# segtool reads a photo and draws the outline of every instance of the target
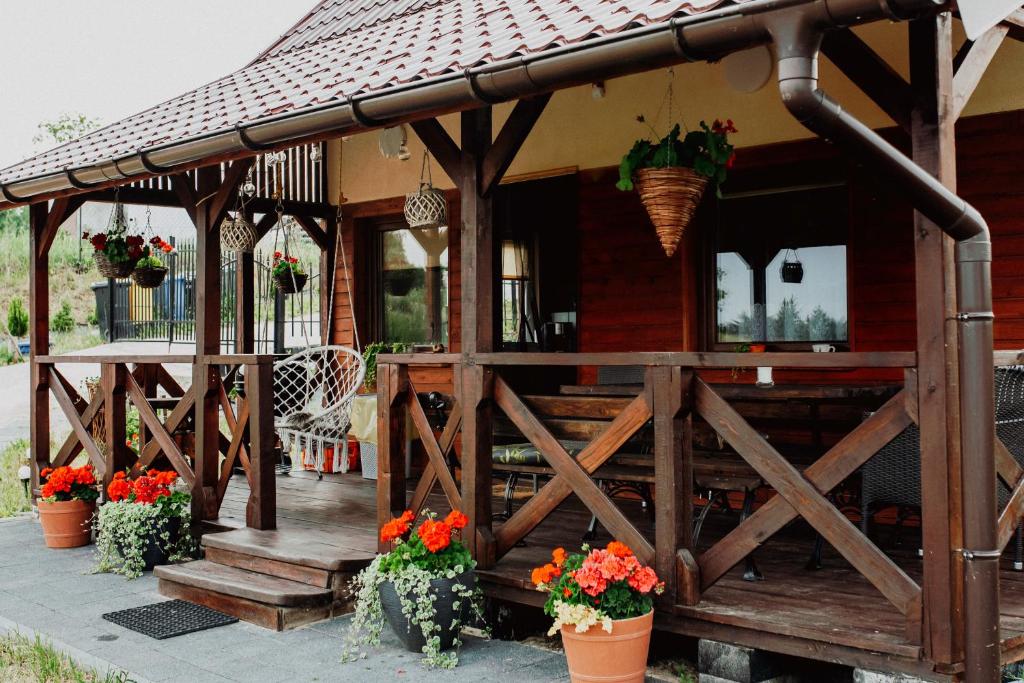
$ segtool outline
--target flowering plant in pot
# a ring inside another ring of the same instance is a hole
[[[643,682],[653,621],[653,594],[661,594],[665,587],[651,567],[642,564],[625,544],[613,540],[605,549],[593,549],[584,544],[582,553],[569,554],[562,548],[554,549],[551,562],[533,570],[531,579],[538,589],[550,593],[543,610],[555,620],[548,634],[561,633],[572,679],[626,682]]]
[[[40,471],[41,495],[38,505],[40,520],[46,545],[51,548],[69,548],[87,545],[91,539],[92,519],[95,512],[95,502],[99,495],[93,467],[88,464],[82,467],[63,466],[56,468],[45,468]]]
[[[111,571],[133,579],[157,565],[188,557],[193,548],[190,532],[190,495],[185,491],[175,472],[150,469],[145,474],[130,480],[125,472],[117,472],[107,489],[108,501],[100,507],[97,519],[97,571]]]
[[[94,247],[94,259],[101,276],[119,278],[128,277],[133,271],[139,258],[143,257],[143,247],[145,240],[141,236],[127,234],[127,227],[122,223],[117,223],[107,232],[90,233],[85,231],[82,237]]]
[[[677,123],[668,134],[656,142],[646,139],[638,139],[621,161],[617,188],[624,191],[636,189],[653,223],[666,255],[671,257],[675,252],[684,230],[690,222],[709,183],[713,183],[717,191],[735,160],[734,146],[728,142],[728,134],[738,132],[730,119],[725,122],[716,119],[710,126],[701,120],[699,130],[689,131],[680,140],[681,128]]]
[[[271,273],[278,289],[284,293],[290,294],[302,291],[306,283],[308,276],[300,263],[298,258],[274,251]]]
[[[166,277],[168,270],[158,256],[158,253],[169,254],[174,251],[174,246],[162,240],[158,235],[149,240],[149,244],[141,246],[141,256],[136,260],[135,267],[132,273],[132,278],[139,287],[146,289],[152,289],[158,287]]]
[[[459,634],[463,626],[482,617],[481,595],[475,584],[475,565],[466,546],[457,538],[469,520],[460,511],[453,511],[443,519],[425,509],[421,525],[413,532],[416,517],[410,510],[384,525],[380,532],[381,540],[392,544],[392,550],[377,557],[352,580],[352,588],[356,598],[356,608],[346,639],[344,661],[354,660],[361,645],[378,645],[385,620],[409,651],[424,653],[424,663],[431,667],[452,668],[458,663]]]

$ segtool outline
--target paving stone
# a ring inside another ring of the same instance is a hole
[[[906,674],[896,673],[886,673],[869,670],[859,669],[854,669],[853,678],[854,683],[925,683],[925,679]]]

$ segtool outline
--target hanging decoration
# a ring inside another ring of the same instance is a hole
[[[431,229],[447,226],[447,202],[444,194],[433,186],[428,153],[424,151],[421,175],[418,191],[407,194],[404,209],[405,218],[410,227],[414,229]]]
[[[726,177],[727,169],[731,168],[735,157],[733,147],[728,141],[728,134],[737,132],[731,121],[716,120],[710,127],[702,120],[698,131],[689,131],[680,139],[681,127],[677,122],[667,135],[654,142],[648,139],[638,139],[622,160],[617,188],[624,191],[637,190],[667,256],[674,256],[684,231],[691,221],[709,184],[714,184],[716,191]],[[668,89],[663,104],[668,103],[668,119],[672,121],[673,87],[673,72],[670,68]],[[646,124],[646,120],[641,114],[636,120]]]
[[[88,240],[94,249],[94,260],[101,275],[108,278],[123,278],[129,276],[135,267],[136,258],[132,258],[129,253],[131,247],[140,245],[144,242],[141,237],[129,235],[129,225],[124,213],[124,208],[119,199],[119,187],[115,192],[115,198],[107,226],[106,231],[93,234],[84,231],[82,239]]]
[[[285,223],[283,199],[283,180],[287,155],[282,152],[269,155],[269,159],[274,165],[275,187],[273,196],[276,200],[275,211],[277,215],[275,238],[275,248],[271,270],[271,274],[275,287],[284,294],[293,294],[302,291],[306,284],[308,276],[298,258],[291,255],[289,248],[289,238],[290,226]],[[278,237],[283,234],[283,252],[277,250]]]
[[[142,247],[130,247],[130,253],[139,248],[141,254],[137,259],[131,275],[136,285],[143,289],[153,289],[159,287],[166,277],[168,270],[161,259],[161,255],[172,254],[174,247],[153,233],[151,221],[151,209],[147,206],[146,215],[146,223],[143,234],[147,241]]]
[[[787,249],[784,257],[784,261],[780,267],[780,275],[782,282],[786,283],[797,284],[801,284],[804,274],[804,268],[798,257],[796,249]],[[790,260],[790,254],[792,254],[792,260]]]
[[[253,171],[251,166],[245,181],[237,197],[234,215],[226,217],[221,224],[220,236],[222,250],[226,252],[252,253],[255,248],[258,236],[255,228],[251,221],[246,217],[245,206],[246,198],[255,194],[256,188],[252,178]]]

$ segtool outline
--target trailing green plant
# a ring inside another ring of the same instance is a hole
[[[97,564],[95,570],[99,572],[113,572],[132,578],[140,577],[145,566],[144,553],[151,539],[155,539],[158,546],[172,561],[187,559],[194,549],[190,531],[191,515],[190,511],[191,497],[184,489],[175,472],[150,470],[145,474],[129,481],[125,472],[117,472],[107,491],[109,501],[101,506],[97,515]],[[177,533],[173,533],[172,522],[179,519]]]
[[[60,309],[50,323],[50,329],[55,332],[62,333],[67,333],[72,331],[75,327],[75,323],[69,302],[63,301]]]
[[[8,308],[7,319],[7,327],[10,334],[15,338],[23,337],[27,334],[29,321],[28,314],[23,305],[21,299],[17,298],[11,300]]]
[[[432,581],[443,578],[455,580],[452,586],[454,620],[451,625],[457,634],[463,625],[463,601],[469,601],[469,620],[482,620],[482,593],[474,586],[467,586],[456,579],[476,567],[466,545],[452,537],[467,525],[468,519],[460,511],[453,511],[442,521],[428,510],[424,510],[424,521],[413,534],[412,527],[416,517],[410,510],[385,524],[380,531],[380,540],[394,544],[390,552],[377,557],[351,581],[350,586],[357,603],[346,637],[342,659],[347,662],[366,657],[360,648],[367,645],[379,645],[385,619],[380,597],[380,587],[387,582],[392,582],[400,603],[402,614],[411,624],[419,626],[425,639],[423,663],[427,666],[450,669],[457,665],[460,640],[456,634],[452,651],[441,651],[441,633],[445,625],[437,623],[436,596],[431,585]]]
[[[728,141],[728,134],[737,132],[730,119],[723,123],[716,119],[710,127],[702,120],[699,130],[690,131],[680,140],[680,125],[676,124],[668,134],[655,143],[645,138],[637,140],[631,149],[623,158],[620,164],[617,188],[624,191],[633,191],[636,172],[642,169],[676,167],[691,168],[697,173],[710,179],[717,189],[726,178],[727,172],[732,166],[735,158],[734,147]]]
[[[363,357],[365,369],[364,382],[364,387],[371,388],[376,385],[377,375],[377,357],[379,353],[403,353],[409,351],[409,345],[398,342],[392,343],[379,341],[368,344],[363,351]]]

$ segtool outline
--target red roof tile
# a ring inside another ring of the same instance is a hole
[[[229,75],[66,144],[0,171],[0,184],[127,156],[140,150],[226,129],[272,116],[447,73],[586,40],[666,20],[674,16],[704,12],[724,3],[747,0],[324,0],[252,63]]]

